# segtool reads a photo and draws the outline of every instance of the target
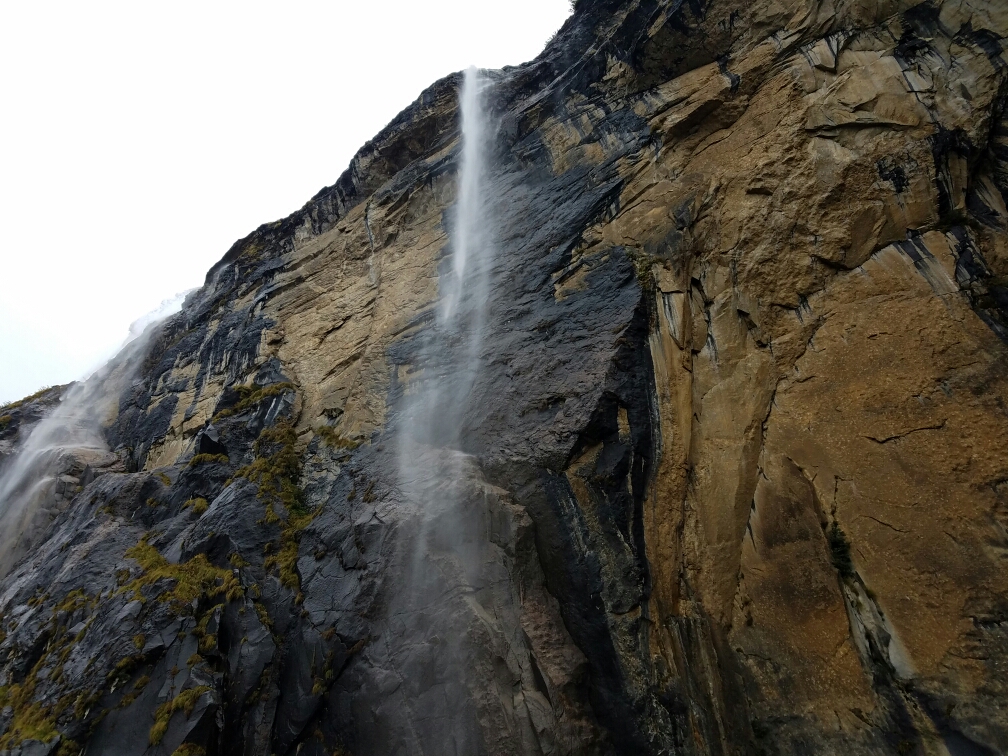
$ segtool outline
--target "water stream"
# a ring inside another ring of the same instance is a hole
[[[14,455],[0,467],[0,576],[4,575],[31,547],[40,533],[97,471],[110,468],[118,459],[108,448],[101,430],[115,418],[119,392],[135,375],[152,331],[152,326],[181,309],[186,292],[165,302],[157,309],[131,324],[129,335],[117,354],[85,380],[73,383],[64,391],[56,408],[35,425]]]
[[[496,501],[484,483],[477,461],[467,448],[465,421],[474,388],[483,366],[482,346],[494,259],[493,224],[487,196],[488,139],[493,133],[484,104],[488,83],[484,75],[472,67],[466,72],[460,92],[461,144],[455,205],[446,220],[450,248],[439,268],[439,298],[429,313],[428,325],[416,337],[396,424],[399,489],[411,514],[403,547],[398,596],[391,610],[404,639],[428,638],[430,642],[404,647],[396,663],[402,668],[427,670],[413,680],[419,699],[435,694],[447,701],[454,716],[430,728],[428,744],[473,743],[455,749],[459,752],[475,752],[479,726],[469,686],[486,673],[487,639],[500,637],[500,628],[485,625],[487,618],[497,616],[495,609],[478,606],[477,595],[491,604],[496,600],[483,590],[502,577],[488,574],[497,563],[487,559],[488,527]]]
[[[401,479],[408,481],[421,446],[460,449],[463,417],[473,385],[481,367],[480,350],[486,315],[493,250],[486,196],[487,117],[483,102],[486,86],[485,78],[476,68],[470,68],[465,73],[460,95],[462,138],[456,202],[450,218],[449,239],[451,253],[442,263],[440,273],[440,298],[432,324],[421,337],[403,399],[403,419],[399,427]]]

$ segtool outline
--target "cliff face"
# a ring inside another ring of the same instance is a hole
[[[50,523],[31,532],[27,556],[0,582],[3,747],[22,754],[755,753],[983,754],[1008,752],[1008,345],[1008,54],[1008,7],[998,2],[585,0],[536,62],[490,75],[489,117],[496,131],[487,188],[495,255],[475,383],[461,418],[458,448],[431,443],[416,453],[406,487],[395,432],[411,382],[434,371],[448,395],[462,382],[457,366],[424,364],[420,344],[431,323],[450,241],[459,151],[458,76],[437,82],[357,155],[347,173],[298,212],[236,243],[178,315],[161,324],[120,382],[103,433],[115,457],[68,473]],[[53,402],[50,395],[20,408],[0,429],[6,455]]]

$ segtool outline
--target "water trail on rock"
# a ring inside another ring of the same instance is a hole
[[[55,409],[36,424],[18,450],[0,468],[0,576],[4,575],[31,546],[42,530],[89,480],[96,470],[106,468],[118,461],[108,448],[101,430],[115,417],[119,392],[135,375],[152,331],[150,327],[180,310],[186,292],[162,303],[160,307],[134,322],[123,345],[114,357],[84,380],[73,383],[65,389]]]

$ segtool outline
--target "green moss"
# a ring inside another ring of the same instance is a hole
[[[307,510],[303,503],[303,494],[298,485],[300,474],[300,460],[296,450],[297,437],[293,425],[288,421],[283,421],[263,430],[254,445],[256,460],[236,472],[236,477],[244,477],[257,484],[259,498],[266,504],[265,523],[279,522],[281,529],[279,548],[274,549],[272,544],[267,544],[267,556],[263,563],[266,570],[277,569],[282,584],[296,592],[300,601],[300,580],[296,567],[301,532],[314,519],[315,513]],[[281,519],[274,508],[281,503],[286,511],[286,519]]]
[[[640,287],[645,291],[653,291],[656,285],[652,269],[656,259],[644,252],[631,250],[629,254]]]
[[[166,486],[171,486],[172,482],[169,476],[162,472],[157,473],[157,474],[162,483]]]
[[[166,732],[172,717],[177,711],[183,711],[187,718],[191,715],[200,697],[211,689],[207,686],[198,686],[182,692],[177,696],[159,706],[155,713],[155,723],[152,727],[149,734],[149,744],[158,745]]]
[[[13,685],[0,688],[0,707],[12,706],[13,710],[13,717],[6,732],[0,739],[0,748],[9,749],[28,739],[49,742],[58,735],[51,711],[40,703],[26,700],[34,694],[34,683],[23,686]]]
[[[290,382],[283,382],[261,387],[235,386],[234,388],[240,395],[239,401],[232,407],[224,409],[214,415],[214,419],[221,419],[238,414],[257,405],[265,399],[285,393],[295,391],[295,387]]]
[[[183,504],[183,508],[191,508],[196,515],[199,516],[206,512],[209,506],[209,502],[203,497],[196,497],[188,500]]]
[[[223,464],[228,464],[230,460],[226,454],[218,454],[200,453],[202,454],[197,454],[191,458],[188,464],[189,467],[193,467],[204,464],[218,463]]]
[[[194,634],[198,639],[198,650],[205,653],[211,653],[216,647],[217,643],[217,639],[216,635],[207,631],[207,625],[212,616],[212,612],[207,612],[199,621],[195,629]]]
[[[264,248],[258,240],[252,240],[247,243],[238,256],[239,259],[243,259],[249,262],[255,262],[259,260],[263,254]]]
[[[198,554],[187,562],[179,564],[171,564],[148,542],[149,534],[146,534],[137,545],[128,550],[124,555],[137,562],[143,570],[139,576],[120,588],[119,592],[132,591],[135,599],[144,601],[143,589],[152,586],[160,580],[174,581],[174,586],[169,590],[161,592],[157,597],[159,601],[169,603],[178,613],[192,613],[192,601],[204,597],[210,598],[224,596],[228,602],[241,598],[243,594],[239,581],[230,570],[213,566],[203,554]]]
[[[71,613],[86,606],[88,602],[86,594],[81,589],[76,589],[67,593],[59,604],[54,607],[53,611],[57,613],[62,612]]]
[[[74,717],[78,720],[84,720],[92,706],[100,699],[102,691],[99,690],[88,692],[81,692],[75,701],[74,708]]]
[[[204,748],[192,743],[182,743],[172,754],[172,756],[205,756],[206,752]]]
[[[76,591],[58,607],[54,608],[51,621],[54,631],[53,636],[45,650],[21,682],[0,687],[0,709],[11,707],[12,712],[10,722],[0,738],[0,749],[10,749],[29,739],[48,743],[59,734],[55,724],[57,716],[74,700],[69,696],[63,696],[53,704],[35,700],[37,684],[45,669],[51,663],[53,655],[57,656],[57,662],[48,676],[50,680],[57,683],[62,680],[62,665],[72,649],[72,640],[66,632],[65,628],[58,624],[61,607],[77,606],[84,593]]]
[[[135,647],[139,650],[143,648],[146,642],[145,634],[140,633],[133,636],[133,643]]]
[[[121,659],[106,676],[106,685],[112,688],[118,687],[119,684],[127,680],[131,676],[133,672],[143,661],[142,655],[132,655]]]
[[[273,630],[273,623],[264,605],[260,601],[255,601],[254,606],[258,617],[262,625],[272,634]]]
[[[257,484],[259,498],[267,504],[281,503],[290,511],[304,511],[301,492],[297,484],[300,473],[300,462],[295,446],[297,437],[293,425],[288,421],[283,421],[272,427],[263,429],[254,444],[255,460],[249,465],[244,466],[235,472],[235,477],[244,477]]]
[[[0,432],[3,432],[13,420],[13,416],[7,414],[0,416]]]
[[[361,441],[349,439],[341,435],[333,428],[329,426],[322,426],[313,429],[314,433],[320,438],[321,442],[333,448],[351,450],[355,449],[361,445]]]

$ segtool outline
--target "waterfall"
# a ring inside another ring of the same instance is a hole
[[[462,422],[470,393],[480,369],[481,336],[485,323],[493,249],[485,191],[487,140],[486,114],[483,105],[485,83],[480,71],[471,67],[465,73],[459,97],[462,129],[456,203],[450,218],[450,255],[442,264],[440,274],[440,300],[433,323],[420,341],[403,403],[403,421],[400,425],[400,466],[408,469],[418,451],[417,444],[457,449],[461,441]]]
[[[135,376],[155,324],[180,310],[188,291],[164,302],[161,306],[132,324],[127,338],[117,355],[86,379],[72,384],[64,391],[56,408],[36,424],[15,453],[0,469],[0,576],[4,575],[31,547],[50,522],[97,471],[112,467],[120,460],[108,449],[102,430],[116,415],[119,391]]]
[[[465,73],[460,98],[462,133],[462,148],[453,239],[452,267],[444,286],[442,320],[450,324],[458,315],[463,294],[467,286],[474,286],[476,290],[468,291],[478,315],[482,314],[486,296],[486,264],[489,260],[490,251],[485,232],[484,163],[486,150],[485,139],[485,116],[481,101],[482,78],[476,68],[470,67]],[[471,341],[478,336],[478,328],[473,328],[470,334]]]
[[[478,400],[473,393],[483,367],[482,348],[494,252],[492,216],[487,198],[488,142],[490,131],[484,101],[488,87],[484,75],[472,68],[466,72],[460,94],[462,134],[455,208],[447,218],[449,249],[438,270],[439,299],[432,305],[428,325],[415,337],[394,424],[397,445],[399,490],[412,517],[403,542],[402,583],[393,611],[400,622],[416,624],[406,635],[435,635],[443,642],[407,653],[417,655],[405,665],[417,664],[432,671],[419,685],[444,685],[446,700],[468,708],[473,652],[471,634],[477,616],[461,597],[470,596],[489,580],[485,573],[487,538],[487,494],[477,462],[467,448],[466,414]],[[458,710],[449,715],[446,727],[475,727],[475,715]],[[443,745],[455,737],[439,730],[432,742]]]

